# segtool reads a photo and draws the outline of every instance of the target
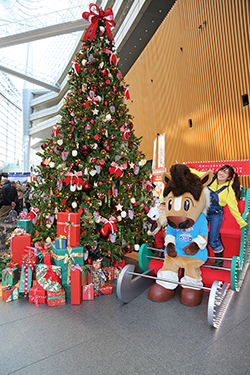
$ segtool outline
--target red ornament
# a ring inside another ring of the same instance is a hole
[[[82,155],[84,156],[88,156],[91,150],[88,146],[84,145],[83,146],[81,150]]]
[[[96,122],[92,119],[91,118],[90,122],[93,126],[95,123]]]
[[[45,166],[45,161],[43,159],[41,162],[42,167],[43,166]]]
[[[42,149],[45,149],[46,145],[46,143],[42,143],[41,146]]]
[[[102,78],[103,77],[108,76],[108,72],[105,70],[101,70],[100,74]]]
[[[86,191],[84,192],[89,193],[92,189],[91,184],[90,186],[89,181],[87,181],[83,186],[83,191]]]

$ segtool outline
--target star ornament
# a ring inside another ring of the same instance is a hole
[[[124,206],[119,203],[120,204],[116,205],[117,212],[118,211],[122,211],[123,207]]]
[[[96,109],[92,110],[94,115],[98,115],[99,110],[98,110],[95,108]]]
[[[130,163],[130,168],[133,169],[135,165],[134,163]]]

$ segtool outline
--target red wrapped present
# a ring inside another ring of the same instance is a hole
[[[58,292],[54,292],[48,291],[47,294],[47,302],[48,306],[52,306],[65,305],[65,293],[64,289],[60,289],[62,290]]]
[[[94,300],[94,285],[91,283],[92,284],[84,285],[82,288],[82,300]]]
[[[71,304],[75,304],[77,305],[81,304],[81,279],[82,269],[79,264],[72,266],[71,271]]]
[[[51,266],[51,253],[47,252],[42,254],[43,256],[43,263],[49,266],[50,264]]]
[[[15,286],[9,286],[2,289],[2,299],[6,302],[10,302],[18,299],[18,288]]]
[[[82,285],[87,285],[91,283],[92,283],[92,265],[83,265],[85,266],[81,266],[82,270],[81,286]]]
[[[105,285],[105,286],[97,288],[95,286],[94,291],[94,296],[106,295],[114,293],[113,292],[113,287],[108,284]]]
[[[104,269],[106,272],[108,276],[108,280],[110,281],[115,279],[115,268],[114,266],[110,266],[108,267],[104,267]]]
[[[80,214],[76,213],[72,213],[60,212],[61,213],[57,213],[57,236],[58,238],[61,234],[62,235],[67,237],[67,245],[70,246],[76,247],[80,245]]]
[[[39,304],[40,303],[45,304],[47,300],[47,293],[45,289],[41,289],[36,286],[33,286],[29,291],[29,302],[31,303],[35,303],[37,307]]]
[[[11,240],[11,257],[12,263],[18,263],[20,269],[22,266],[22,255],[24,254],[24,250],[26,247],[31,245],[31,235],[29,234],[24,234],[22,235],[15,235]]]

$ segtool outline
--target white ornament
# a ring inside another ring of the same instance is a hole
[[[105,30],[106,29],[102,26],[99,27],[101,33],[103,33]]]
[[[85,175],[88,175],[88,171],[87,167],[85,167],[84,172]]]
[[[135,244],[134,246],[134,250],[137,251],[139,251],[140,247],[140,245],[139,244]]]
[[[118,221],[121,221],[122,219],[121,215],[120,217],[119,215],[117,218]]]
[[[77,190],[82,190],[82,185],[78,186],[77,184]]]
[[[130,200],[133,205],[136,201],[135,198],[131,198]]]
[[[61,139],[60,138],[57,142],[58,145],[62,145],[63,144],[63,140]]]
[[[90,173],[90,174],[92,177],[98,172],[95,170],[91,170]]]
[[[126,211],[122,211],[121,213],[121,217],[124,218],[128,215],[127,214]]]
[[[106,120],[108,121],[112,120],[110,119],[112,118],[110,114],[107,114],[106,116]]]
[[[94,115],[98,115],[99,110],[97,110],[96,108],[93,110],[92,111]]]
[[[72,185],[70,185],[70,190],[71,192],[75,192],[76,190],[76,184]]]
[[[55,162],[50,162],[49,165],[52,169],[53,168],[55,164],[53,163]]]
[[[99,65],[100,69],[102,69],[104,65],[104,62],[101,62]]]
[[[77,150],[72,150],[72,156],[75,157],[76,157],[78,153]]]
[[[87,61],[88,60],[84,59],[82,61],[82,65],[85,66],[85,65]]]
[[[77,202],[73,201],[75,202],[72,202],[71,206],[72,204],[72,208],[76,208],[77,206]]]

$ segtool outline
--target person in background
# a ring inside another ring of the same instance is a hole
[[[29,183],[26,184],[25,193],[25,205],[28,212],[30,212],[30,209],[31,205],[29,199],[30,199],[31,185],[30,187]]]
[[[10,182],[7,178],[3,178],[1,182],[2,188],[2,196],[3,194],[2,206],[0,210],[0,222],[8,215],[11,209],[11,204],[14,202],[16,204],[18,197],[16,188]]]
[[[241,228],[245,227],[247,224],[242,217],[239,211],[237,202],[240,198],[241,193],[238,175],[230,165],[223,165],[215,174],[211,184],[207,187],[210,191],[210,205],[207,214],[207,219],[210,224],[209,243],[216,257],[221,258],[223,257],[223,246],[220,240],[220,233],[221,224],[223,220],[224,206],[228,205],[230,211]],[[213,265],[214,266],[219,267],[223,267],[223,259],[217,259]],[[190,168],[191,172],[199,175],[205,172],[198,172],[197,170]]]
[[[19,215],[23,210],[23,203],[24,193],[24,189],[19,180],[18,182],[17,180],[16,184],[16,188],[18,196],[18,200],[17,209],[16,209]]]

